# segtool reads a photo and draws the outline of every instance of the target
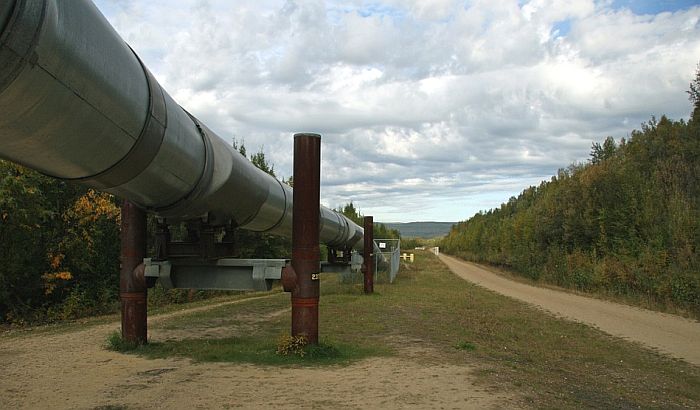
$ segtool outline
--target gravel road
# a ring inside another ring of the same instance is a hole
[[[475,264],[444,255],[439,258],[459,277],[483,287],[512,298],[520,300],[539,307],[558,316],[581,322],[597,328],[609,334],[633,341],[693,364],[700,366],[700,322],[673,315],[661,313],[550,289],[537,287],[510,280]]]

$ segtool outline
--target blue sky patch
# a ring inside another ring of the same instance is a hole
[[[617,9],[622,8],[626,8],[639,15],[646,14],[657,14],[663,12],[673,12],[687,9],[691,7],[700,5],[700,1],[696,0],[613,0],[613,8]]]
[[[405,16],[406,12],[398,8],[383,4],[375,3],[371,3],[357,9],[357,12],[360,16],[365,17],[376,15],[383,17],[400,18]]]
[[[567,19],[562,21],[556,22],[553,26],[552,30],[553,34],[557,37],[563,37],[567,36],[571,29],[571,19]]]

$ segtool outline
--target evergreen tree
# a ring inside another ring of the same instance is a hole
[[[592,150],[590,154],[591,162],[595,164],[613,157],[616,151],[617,147],[615,142],[612,137],[607,137],[602,145],[599,143],[593,143]]]
[[[700,112],[700,64],[698,64],[694,78],[689,85],[689,89],[687,92],[689,95],[689,99],[693,105],[692,117],[690,118],[697,120]]]

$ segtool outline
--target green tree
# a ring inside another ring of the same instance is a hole
[[[354,222],[362,228],[364,224],[364,216],[360,213],[359,209],[355,207],[354,203],[351,201],[345,205],[337,208],[336,211],[342,214]],[[383,224],[374,221],[373,226],[373,237],[377,239],[400,239],[400,234],[398,230],[393,229],[389,229]]]
[[[267,161],[262,147],[261,147],[259,151],[252,156],[250,160],[255,166],[267,173],[275,177],[274,166]]]
[[[700,65],[699,63],[696,69],[695,76],[689,85],[689,89],[687,92],[689,96],[689,99],[693,105],[693,110],[691,118],[697,120],[700,112]]]
[[[7,161],[0,161],[0,258],[3,262],[0,266],[0,315],[5,321],[43,320],[96,312],[95,307],[116,301],[118,261],[118,215],[111,196],[102,194],[46,176]],[[109,217],[104,218],[105,204],[111,210]],[[94,303],[98,294],[105,302]]]
[[[264,233],[247,231],[238,229],[235,234],[236,242],[239,255],[244,258],[283,258],[291,256],[291,239],[281,236]],[[274,177],[274,166],[267,159],[262,148],[250,158],[251,162],[258,168]],[[234,139],[234,150],[237,146],[241,155],[246,155],[245,145],[242,143],[238,146]]]
[[[596,164],[602,161],[612,158],[615,154],[617,147],[616,143],[612,137],[607,137],[602,145],[599,143],[593,143],[592,148],[590,155],[592,163]]]
[[[339,207],[336,211],[342,214],[357,224],[363,226],[364,221],[363,220],[363,215],[361,215],[358,209],[354,205],[352,201],[341,207]]]
[[[245,157],[247,157],[247,151],[245,145],[245,140],[241,140],[240,144],[237,139],[235,137],[233,138],[232,139],[232,145],[233,149],[238,151],[239,153]]]

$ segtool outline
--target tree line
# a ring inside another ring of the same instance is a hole
[[[700,67],[688,93],[694,109],[690,119],[674,121],[664,116],[657,120],[653,118],[619,142],[608,136],[603,143],[593,143],[588,163],[575,163],[539,185],[530,187],[498,208],[482,212],[456,225],[440,244],[444,251],[474,261],[503,266],[530,278],[583,291],[600,291],[645,298],[657,303],[669,304],[700,314],[700,119]]]
[[[117,308],[119,272],[119,233],[120,213],[115,199],[110,195],[87,189],[52,178],[7,161],[0,160],[0,317],[2,321],[14,323],[53,320],[107,312]]]

